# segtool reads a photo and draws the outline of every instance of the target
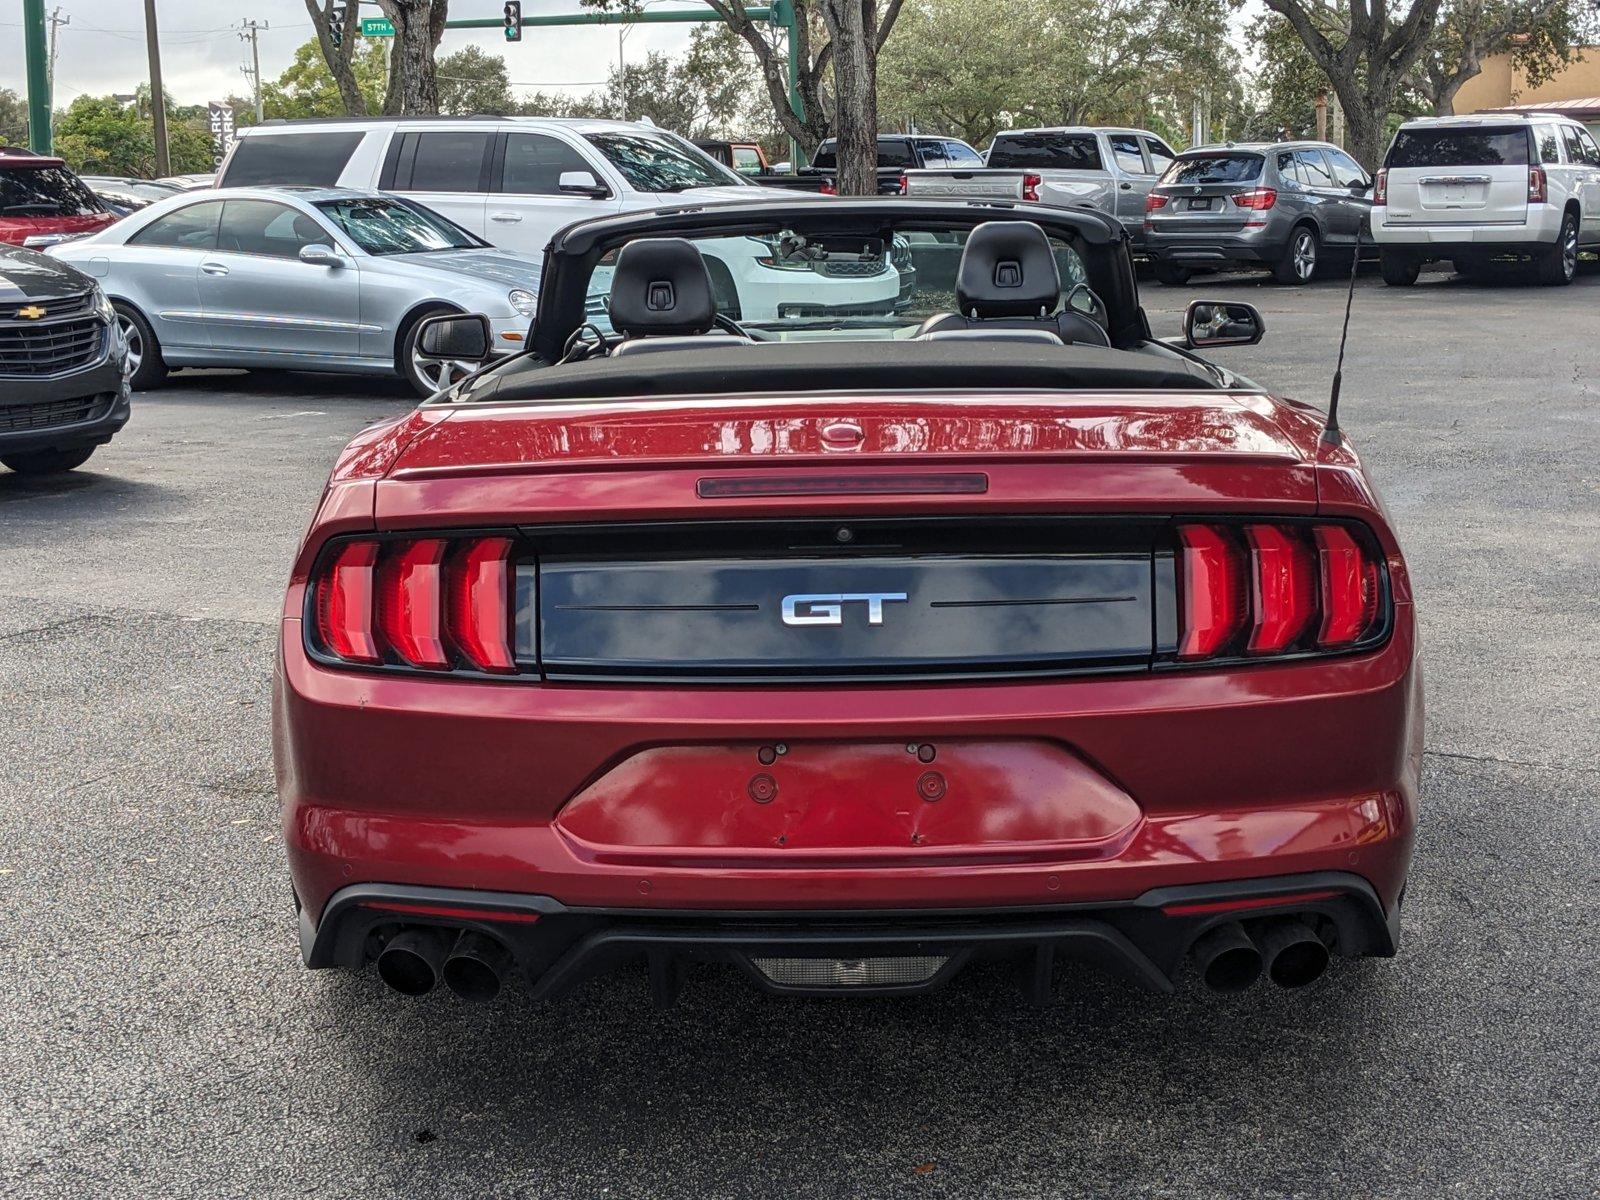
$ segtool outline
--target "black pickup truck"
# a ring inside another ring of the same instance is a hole
[[[949,136],[881,134],[878,139],[878,194],[895,195],[900,193],[901,177],[906,170],[980,167],[984,165],[982,156],[967,143]],[[801,176],[822,176],[831,182],[837,172],[836,141],[830,138],[821,142],[812,166],[801,171]]]

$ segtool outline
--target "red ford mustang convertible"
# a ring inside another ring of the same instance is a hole
[[[543,999],[616,967],[644,968],[656,1001],[670,1004],[691,969],[734,969],[770,993],[895,994],[937,988],[974,960],[1010,961],[1030,999],[1047,998],[1057,971],[1085,961],[1150,989],[1170,990],[1190,972],[1216,990],[1311,983],[1334,957],[1393,955],[1416,821],[1423,707],[1411,590],[1396,538],[1354,451],[1314,408],[1270,395],[1194,352],[1261,337],[1261,317],[1246,304],[1197,302],[1171,345],[1150,335],[1121,226],[1087,210],[887,200],[680,209],[582,222],[553,239],[528,351],[489,369],[486,323],[471,315],[437,318],[421,346],[466,376],[407,416],[365,431],[339,458],[291,573],[274,705],[277,772],[306,963],[377,970],[397,990],[485,999],[514,977]],[[727,263],[744,254],[768,278],[760,317],[745,317]]]

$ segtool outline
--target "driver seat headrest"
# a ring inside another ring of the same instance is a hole
[[[961,316],[978,318],[1043,317],[1056,307],[1061,289],[1059,270],[1048,238],[1038,226],[1025,220],[988,221],[971,229],[959,263],[955,292]]]
[[[609,312],[611,326],[625,337],[702,334],[713,327],[717,311],[709,272],[697,246],[683,238],[645,238],[626,243],[618,253],[611,286]]]

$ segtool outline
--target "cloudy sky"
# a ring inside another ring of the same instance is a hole
[[[169,93],[180,103],[199,103],[245,92],[246,82],[240,71],[249,51],[237,32],[241,21],[250,17],[269,26],[260,36],[262,75],[272,80],[292,61],[293,53],[314,32],[302,0],[156,0],[164,80]],[[56,103],[63,106],[80,93],[130,92],[148,79],[142,0],[46,0],[47,11],[57,9],[72,22],[59,28],[56,75]],[[447,31],[443,47],[446,52],[473,42],[504,52],[512,80],[527,90],[565,88],[581,92],[603,84],[618,52],[618,30],[614,28],[528,29],[521,44],[506,46],[497,31]],[[20,0],[0,2],[0,87],[25,92]],[[626,35],[626,52],[630,60],[653,49],[675,54],[687,44],[689,25],[637,26]],[[499,17],[501,0],[451,0],[451,18]],[[579,11],[577,0],[522,0],[525,14]],[[695,0],[668,0],[670,7],[693,7]],[[375,5],[362,7],[368,15],[379,15]]]

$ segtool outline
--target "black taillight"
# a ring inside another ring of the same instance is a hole
[[[1389,617],[1382,559],[1370,534],[1358,527],[1331,523],[1260,522],[1185,524],[1178,526],[1178,660],[1183,662],[1347,651],[1375,643],[1386,629]]]
[[[512,638],[513,539],[504,535],[345,540],[325,557],[312,584],[310,642],[322,659],[363,666],[385,665],[440,672],[461,671],[507,674],[517,671]]]

